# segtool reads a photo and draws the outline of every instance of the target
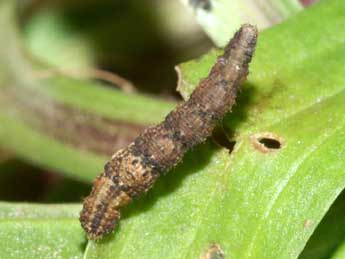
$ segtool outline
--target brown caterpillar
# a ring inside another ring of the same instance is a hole
[[[178,106],[175,110],[169,113],[161,124],[147,129],[140,135],[126,148],[121,150],[114,154],[109,162],[105,165],[103,173],[96,178],[90,195],[85,199],[80,217],[80,221],[89,239],[98,239],[111,232],[120,218],[119,209],[127,204],[134,198],[150,189],[160,175],[166,172],[180,162],[185,152],[195,145],[200,143],[210,136],[215,126],[233,106],[238,92],[248,73],[248,67],[254,52],[258,34],[255,26],[244,24],[226,47],[223,56],[219,57],[209,74],[207,78],[203,79],[187,101]]]

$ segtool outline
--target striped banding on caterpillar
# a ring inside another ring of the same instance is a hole
[[[150,189],[160,175],[166,172],[180,162],[184,154],[192,147],[204,141],[210,136],[215,126],[231,109],[241,85],[248,75],[248,67],[255,49],[258,33],[255,26],[244,24],[226,47],[223,55],[217,59],[207,78],[203,79],[187,101],[179,105],[176,109],[169,113],[161,124],[147,129],[140,135],[127,147],[114,154],[109,162],[105,165],[103,173],[96,178],[90,195],[85,198],[80,216],[80,222],[90,240],[99,239],[113,231],[120,217],[120,208],[125,206],[134,198]]]

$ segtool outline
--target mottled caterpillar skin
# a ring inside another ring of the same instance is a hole
[[[173,167],[180,161],[187,150],[203,141],[210,136],[215,126],[234,105],[236,96],[241,84],[245,80],[248,73],[248,67],[254,52],[258,33],[256,27],[247,24],[242,26],[227,46],[223,55],[217,61],[211,70],[207,78],[203,79],[187,101],[178,106],[174,111],[170,112],[162,123],[156,126],[148,128],[127,147],[114,154],[109,162],[105,165],[103,173],[96,178],[90,195],[85,199],[80,217],[80,221],[89,239],[98,239],[111,232],[120,218],[119,209],[127,204],[134,198],[150,189],[160,175],[166,172]]]

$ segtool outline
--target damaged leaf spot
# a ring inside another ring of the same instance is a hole
[[[267,132],[262,133],[254,134],[251,138],[251,142],[255,148],[259,151],[263,153],[273,152],[281,149],[283,145],[284,142],[282,138],[277,135],[273,133]]]
[[[279,149],[281,148],[281,144],[278,140],[269,138],[262,138],[258,140],[260,141],[259,142],[265,146],[266,148],[271,149]]]
[[[229,153],[233,153],[232,152],[236,143],[236,141],[229,139],[224,130],[222,127],[217,127],[214,131],[212,135],[212,138],[215,143],[220,146],[229,150]]]
[[[212,244],[207,250],[200,258],[201,259],[221,259],[225,258],[224,253],[221,248],[218,244]]]
[[[306,219],[308,220],[305,220],[303,225],[305,229],[309,229],[311,226],[312,228],[313,222],[314,221],[310,219]]]

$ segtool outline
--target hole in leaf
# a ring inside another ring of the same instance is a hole
[[[267,148],[270,149],[279,149],[281,148],[281,144],[278,140],[270,138],[262,138],[257,140]]]
[[[251,141],[254,147],[261,152],[265,153],[269,152],[273,152],[278,150],[282,148],[284,142],[282,138],[277,135],[273,133],[267,132],[263,133],[254,134],[251,138]]]
[[[224,129],[221,127],[217,127],[214,131],[212,137],[213,135],[213,140],[216,144],[229,150],[229,152],[230,154],[233,150],[236,143],[237,142],[233,140],[229,140],[228,136],[225,133]]]

